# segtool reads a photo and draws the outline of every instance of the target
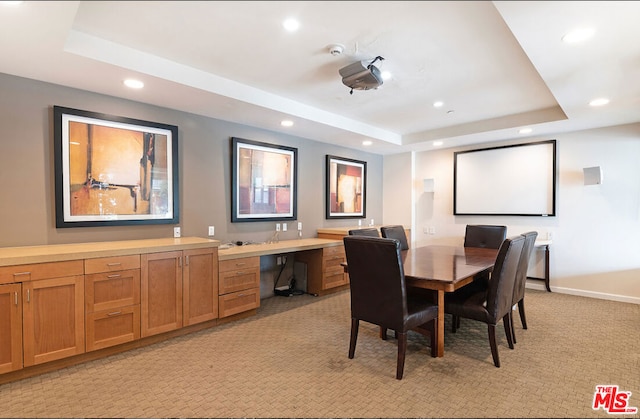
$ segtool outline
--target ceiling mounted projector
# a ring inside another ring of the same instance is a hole
[[[352,94],[354,90],[366,90],[375,89],[382,85],[383,81],[380,70],[372,64],[379,60],[385,60],[380,55],[370,62],[364,61],[359,61],[340,69],[339,73],[342,77],[342,83],[351,89],[350,94]]]

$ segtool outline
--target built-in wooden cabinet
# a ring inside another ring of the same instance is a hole
[[[217,248],[200,249],[146,254],[141,255],[141,333],[143,337],[174,330],[179,328],[217,318],[218,314],[218,271]]]
[[[182,307],[183,296],[182,277],[182,251],[165,252],[145,254],[141,255],[141,335],[145,337],[177,329],[182,327],[182,318],[183,314]]]
[[[309,293],[319,295],[338,290],[349,283],[348,275],[344,273],[344,267],[340,264],[346,261],[344,245],[337,245],[315,250],[296,253],[296,260],[307,264],[307,289]]]
[[[218,318],[218,252],[216,248],[187,250],[183,251],[183,320],[184,326],[195,324]]]
[[[123,256],[89,259],[85,259],[85,305],[86,327],[86,350],[91,351],[139,339],[140,335],[140,254]]]
[[[75,358],[75,364],[86,357],[102,356],[98,350],[121,345],[122,350],[133,347],[126,344],[148,336],[174,331],[165,335],[170,337],[184,333],[176,329],[217,319],[219,313],[218,250],[216,241],[197,238],[179,238],[62,245],[0,248],[0,376],[0,383],[13,380],[5,377],[34,375],[41,371],[39,365],[50,362],[58,368],[74,363],[72,356],[86,354]],[[155,342],[164,337],[154,337],[147,342]],[[216,323],[205,323],[202,328]]]
[[[85,349],[84,304],[84,274],[56,278],[22,282],[23,314],[23,355],[25,367],[39,364],[83,353]]]
[[[219,317],[222,318],[254,309],[257,309],[260,305],[260,257],[256,256],[226,260],[220,262],[219,273]]]
[[[20,283],[0,285],[0,374],[17,370],[22,368],[22,349],[23,345],[22,338],[22,292]]]

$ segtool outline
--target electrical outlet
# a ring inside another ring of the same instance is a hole
[[[285,232],[287,231],[287,223],[283,223],[282,226],[282,231]]]
[[[276,223],[276,232],[279,232],[281,228],[280,223]]]
[[[300,231],[302,230],[302,222],[298,222],[297,230]]]
[[[213,226],[209,226],[208,229],[208,236],[214,236],[215,234],[215,227]]]
[[[174,227],[174,238],[180,238],[181,236],[181,228],[179,227]]]
[[[434,235],[435,233],[435,228],[434,226],[430,226],[429,229],[429,233],[430,235]]]
[[[373,217],[370,221],[370,226],[374,226],[374,220]]]
[[[358,221],[358,225],[359,227],[362,226],[362,221],[360,218]]]

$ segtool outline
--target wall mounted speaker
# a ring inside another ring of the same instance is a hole
[[[424,188],[424,192],[434,192],[434,179],[425,179],[423,180]]]
[[[583,168],[584,176],[584,185],[597,185],[602,184],[602,170],[600,166],[593,167]]]

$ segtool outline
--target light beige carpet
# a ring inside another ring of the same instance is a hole
[[[275,297],[264,300],[257,316],[136,350],[13,383],[0,385],[0,417],[433,417],[639,417],[635,415],[609,415],[602,409],[591,409],[596,385],[613,384],[625,391],[631,391],[630,406],[640,407],[640,305],[615,302],[532,290],[528,290],[525,299],[529,329],[524,331],[515,312],[517,340],[515,351],[508,348],[502,327],[498,332],[501,369],[493,366],[485,325],[463,319],[458,333],[451,333],[449,315],[446,320],[445,357],[430,358],[427,338],[411,333],[403,381],[395,380],[396,340],[380,341],[377,327],[362,322],[355,359],[347,359],[350,318],[349,291],[320,298],[311,296]]]

